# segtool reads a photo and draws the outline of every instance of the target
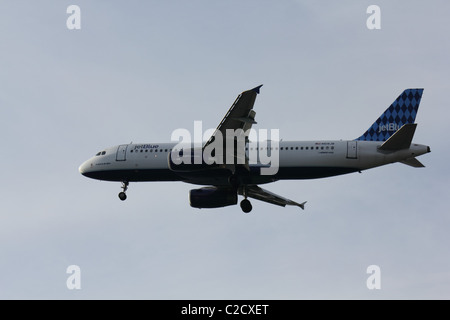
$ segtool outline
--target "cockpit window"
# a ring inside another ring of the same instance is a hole
[[[106,153],[106,151],[102,151],[101,154],[101,155],[105,155]]]
[[[95,156],[105,155],[106,153],[106,151],[100,151],[102,152],[98,152]]]
[[[95,155],[98,156],[102,153],[100,152],[99,152]]]

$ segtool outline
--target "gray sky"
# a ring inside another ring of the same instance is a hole
[[[450,156],[445,140],[448,117],[450,30],[448,1],[293,1],[119,1],[1,1],[0,5],[0,128],[3,139],[0,215],[0,299],[132,299],[450,299],[450,275],[448,193],[449,172],[445,162]],[[257,128],[278,128],[283,140],[352,139],[361,135],[406,87],[425,87],[417,119],[416,142],[431,145],[432,152],[419,159],[428,167],[418,170],[398,163],[356,174],[312,181],[279,181],[265,188],[296,201],[308,201],[305,212],[295,207],[282,208],[253,200],[253,213],[246,215],[236,206],[207,211],[189,207],[188,190],[198,187],[180,183],[131,183],[125,203],[116,198],[121,184],[90,180],[78,174],[78,165],[104,147],[133,142],[168,142],[174,128],[193,129],[194,120],[202,120],[205,128],[216,127],[239,93],[264,83],[255,105]],[[81,30],[66,29],[67,8],[72,3],[81,7]],[[368,30],[366,8],[373,3],[381,7],[381,30]],[[367,290],[367,266],[375,264],[381,268],[381,290]],[[67,266],[78,265],[81,269],[81,290],[67,290]]]

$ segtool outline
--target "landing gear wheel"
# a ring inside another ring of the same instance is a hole
[[[118,194],[118,196],[122,201],[126,200],[127,196],[125,192],[127,191],[129,183],[128,181],[123,181],[122,183],[122,187],[123,191]]]
[[[248,213],[252,210],[252,206],[249,200],[245,199],[243,200],[242,200],[240,204],[241,208],[244,213]]]
[[[120,192],[118,195],[121,201],[122,199],[122,201],[126,200],[127,196],[125,192]]]

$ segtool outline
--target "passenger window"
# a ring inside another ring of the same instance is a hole
[[[133,150],[131,150],[130,153],[133,153]]]
[[[155,149],[155,152],[158,152],[158,149]]]
[[[291,147],[291,151],[292,150],[295,148]]]
[[[168,152],[168,149],[165,149],[165,152]]]

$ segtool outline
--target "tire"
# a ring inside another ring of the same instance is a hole
[[[120,192],[118,195],[118,197],[121,198],[119,199],[123,201],[126,200],[127,196],[125,192]]]
[[[249,200],[245,199],[243,200],[242,200],[240,204],[241,208],[244,213],[248,213],[251,212],[252,208],[252,206]]]

